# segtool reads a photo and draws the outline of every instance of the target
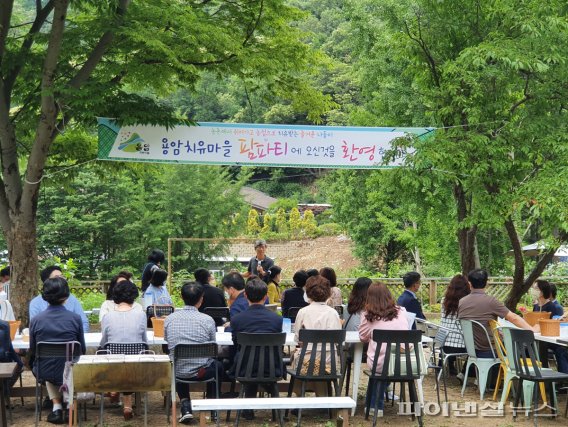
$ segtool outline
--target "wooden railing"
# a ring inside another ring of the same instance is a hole
[[[422,278],[422,285],[418,293],[419,298],[425,303],[432,305],[439,304],[451,279],[451,277]],[[81,281],[79,285],[71,285],[71,292],[78,297],[92,293],[106,293],[109,283],[108,281],[96,280],[98,281]],[[502,301],[508,293],[513,280],[512,277],[490,277],[487,292]],[[568,306],[568,277],[564,276],[562,277],[546,277],[545,279],[555,284],[558,288],[559,297],[565,297],[560,303],[564,306]],[[403,282],[401,278],[371,278],[374,280],[386,283],[396,299],[404,290]],[[348,296],[354,283],[357,278],[338,278],[338,285],[342,291],[344,298]],[[186,280],[173,280],[172,285],[173,289],[179,290],[182,284]],[[294,285],[290,280],[284,280],[281,285],[286,288]],[[219,279],[217,285],[220,286]]]

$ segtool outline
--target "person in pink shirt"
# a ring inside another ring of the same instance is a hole
[[[367,354],[367,366],[372,370],[376,349],[376,342],[372,340],[373,330],[377,329],[388,330],[409,330],[409,326],[405,309],[397,305],[392,295],[385,284],[376,282],[369,287],[365,308],[361,316],[361,322],[359,328],[359,335],[362,342],[369,343]],[[384,405],[384,398],[388,383],[381,383],[379,386],[378,398],[379,398],[378,404],[379,416],[381,415]],[[379,358],[377,362],[377,371],[381,372],[383,365],[386,350],[386,346],[380,349]],[[376,390],[374,387],[370,394],[371,404],[371,408],[375,408]]]

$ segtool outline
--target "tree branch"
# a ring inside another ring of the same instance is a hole
[[[41,112],[31,153],[28,160],[25,181],[23,188],[21,202],[21,211],[26,221],[33,221],[34,207],[37,203],[37,198],[45,164],[47,160],[49,149],[57,133],[56,122],[59,110],[54,97],[54,85],[55,75],[61,50],[69,0],[55,0],[53,23],[51,29],[42,75],[41,94]]]
[[[513,284],[523,283],[524,277],[524,262],[522,248],[520,240],[518,235],[513,221],[510,215],[505,221],[504,225],[511,243],[515,260],[514,265]]]
[[[69,82],[69,87],[76,89],[80,88],[89,78],[96,67],[102,59],[108,48],[114,39],[115,35],[115,29],[109,30],[104,33],[97,44],[90,53],[82,68],[78,72]],[[131,0],[120,0],[116,9],[117,21],[114,23],[113,28],[120,26]]]
[[[530,73],[526,75],[525,83],[524,92],[523,90],[524,97],[513,105],[510,109],[510,115],[513,115],[517,108],[522,105],[526,102],[531,99],[531,95],[528,94],[528,90],[530,77]]]
[[[264,1],[261,0],[260,4],[260,8],[258,14],[254,23],[250,28],[247,33],[247,35],[245,39],[242,44],[243,47],[245,47],[250,39],[253,35],[260,22],[263,13],[264,5]]]
[[[422,38],[421,33],[420,22],[420,18],[417,14],[417,21],[419,28],[419,34],[420,35],[416,36],[412,34],[408,25],[406,21],[404,21],[404,24],[407,36],[413,41],[417,43],[425,55],[427,63],[433,78],[436,86],[439,87],[440,85],[440,79],[438,74],[437,69],[436,63],[428,48]]]
[[[12,14],[13,6],[13,0],[0,2],[0,65],[1,65],[4,54],[8,32],[10,27],[10,22]]]
[[[20,73],[25,62],[23,59],[28,55],[33,43],[35,35],[40,31],[46,20],[52,11],[54,6],[54,0],[51,0],[41,9],[41,1],[36,2],[36,17],[28,33],[25,38],[19,51],[16,56],[15,65],[8,73],[6,79],[6,98],[10,101],[12,89],[18,76]]]
[[[2,169],[3,186],[4,198],[6,203],[2,203],[0,210],[4,211],[7,216],[10,210],[14,211],[21,194],[21,186],[20,175],[15,130],[10,120],[9,102],[5,95],[4,80],[0,78],[0,162]]]

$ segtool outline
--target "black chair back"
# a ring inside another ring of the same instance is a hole
[[[297,366],[294,374],[298,379],[307,380],[316,380],[323,381],[338,380],[342,378],[341,370],[345,364],[345,353],[343,349],[346,333],[344,329],[336,330],[319,330],[301,329],[299,332],[299,340],[302,344]]]
[[[421,370],[422,370],[420,353],[421,349],[421,331],[415,330],[386,330],[374,329],[372,339],[377,343],[371,372],[373,378],[377,380],[388,381],[406,381],[419,379]],[[381,348],[385,349],[384,359],[382,368],[380,372],[377,370]],[[403,373],[401,363],[404,363],[405,369]],[[394,367],[390,366],[394,359]],[[389,376],[389,370],[393,372]]]
[[[208,315],[213,318],[217,326],[221,326],[230,320],[230,309],[227,307],[206,307],[203,311],[203,313]]]
[[[144,354],[149,348],[147,343],[141,342],[124,343],[112,342],[107,342],[102,348],[111,354],[133,355]]]
[[[344,312],[344,307],[341,305],[338,305],[334,306],[334,308],[340,317],[342,317]]]
[[[218,353],[218,349],[217,344],[213,342],[213,343],[185,344],[177,344],[174,348],[174,366],[179,366],[178,364],[188,360],[199,359],[205,359],[216,358]]]
[[[282,349],[286,341],[286,333],[237,333],[237,340],[239,348],[237,354],[235,374],[236,380],[242,383],[274,383],[282,379],[283,371]]]
[[[513,344],[514,366],[516,374],[521,378],[526,379],[538,379],[543,377],[539,366],[540,364],[533,331],[511,328],[510,331],[511,337]]]
[[[38,381],[43,381],[41,370],[42,359],[58,359],[61,363],[62,367],[68,361],[76,362],[82,354],[81,344],[77,341],[61,342],[45,342],[44,341],[36,343],[35,359],[37,362],[37,369]]]
[[[297,316],[298,312],[302,307],[292,307],[290,308],[289,308],[286,316],[283,316],[290,318],[294,322]]]
[[[148,318],[153,317],[165,317],[173,313],[175,309],[172,305],[151,305],[146,308],[146,313]]]

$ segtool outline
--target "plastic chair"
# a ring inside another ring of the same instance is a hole
[[[514,379],[518,378],[514,369],[515,364],[514,357],[514,349],[510,331],[516,328],[506,327],[502,327],[501,330],[503,333],[503,342],[505,349],[505,355],[507,359],[508,369],[511,370]],[[530,382],[525,382],[523,385],[523,402],[529,406],[532,399],[534,383]],[[545,405],[548,405],[544,384],[540,385],[542,399]],[[542,368],[539,360],[538,366],[541,371],[546,371],[555,372],[549,368]],[[556,393],[554,392],[552,396],[555,405],[557,404]],[[526,363],[532,363],[529,359]],[[502,400],[503,404],[505,401],[502,396]],[[512,387],[509,383],[508,388]],[[555,386],[553,384],[553,388],[555,391]],[[528,410],[526,412],[528,416]],[[505,388],[506,383],[504,385]]]
[[[369,418],[371,389],[375,388],[376,397],[373,420],[373,427],[376,426],[377,418],[380,383],[399,382],[403,391],[403,384],[408,384],[410,401],[414,403],[419,402],[415,382],[421,379],[421,360],[419,352],[421,351],[421,338],[422,332],[417,330],[394,331],[375,329],[372,338],[376,343],[376,347],[372,369],[364,371],[369,377],[365,410],[365,420]],[[377,367],[381,348],[385,348],[382,370],[379,372]],[[419,427],[423,425],[421,410],[415,410],[412,415],[413,419],[417,416],[419,423]],[[390,365],[394,359],[394,366]]]
[[[81,355],[82,351],[81,345],[78,341],[60,342],[47,342],[41,341],[36,344],[34,367],[37,363],[37,371],[35,393],[36,400],[35,415],[35,425],[37,426],[41,418],[41,414],[43,395],[42,384],[46,381],[42,379],[41,370],[42,361],[46,359],[61,359],[62,363],[69,361],[75,362]]]
[[[508,398],[510,391],[512,382],[517,376],[513,371],[511,366],[512,360],[512,356],[510,361],[507,357],[508,353],[512,355],[512,345],[510,339],[510,335],[507,330],[507,335],[509,343],[510,351],[508,351],[504,344],[499,332],[500,328],[498,322],[490,319],[489,324],[492,331],[495,344],[496,351],[501,363],[493,397],[493,400],[496,400],[498,391],[500,387],[501,380],[503,380],[503,390],[500,402],[503,405]],[[544,384],[540,384],[540,389],[541,395],[545,406],[547,403],[546,394]],[[533,384],[531,383],[526,383],[525,388],[525,396],[531,396]]]
[[[212,317],[215,322],[216,326],[222,326],[230,320],[230,311],[229,307],[206,307],[203,312],[203,313],[208,315]]]
[[[299,332],[299,340],[302,344],[296,368],[287,370],[291,377],[288,392],[288,397],[291,397],[293,390],[295,381],[301,381],[301,397],[305,396],[306,386],[307,382],[327,382],[328,395],[333,395],[332,384],[335,390],[335,396],[340,396],[342,387],[342,371],[345,365],[345,353],[343,350],[346,333],[344,329],[336,330],[301,329]],[[297,423],[298,427],[301,425],[301,409],[299,409]],[[329,364],[327,361],[329,357]]]
[[[108,342],[103,346],[102,350],[97,351],[97,354],[105,354],[103,353],[112,354],[132,355],[145,354],[148,350],[148,344],[141,342],[122,343],[116,342]],[[101,393],[100,416],[100,421],[101,425],[103,424],[104,406],[104,393]],[[147,393],[145,393],[144,413],[145,425],[147,418]]]
[[[249,384],[263,385],[268,391],[272,397],[279,397],[278,383],[282,378],[284,372],[284,368],[282,358],[282,348],[286,341],[286,333],[237,333],[237,340],[239,348],[236,358],[235,380],[244,385]],[[235,422],[235,427],[239,425],[241,410],[239,408]],[[277,410],[280,427],[284,426],[280,410]],[[241,387],[239,398],[244,396],[245,388]]]
[[[434,350],[437,345],[439,352],[439,356],[442,362],[441,365],[441,369],[438,375],[438,382],[441,376],[444,386],[445,401],[448,402],[447,391],[447,386],[446,381],[448,377],[448,363],[450,358],[455,357],[455,358],[468,356],[468,353],[446,353],[444,350],[448,336],[450,332],[461,333],[461,331],[450,330],[450,329],[440,326],[439,326],[434,339]],[[465,377],[464,382],[468,380]],[[435,349],[433,353],[435,356]],[[435,359],[433,363],[436,363]]]
[[[205,383],[214,383],[215,387],[215,398],[219,398],[219,386],[220,384],[217,369],[215,373],[215,377],[201,381],[191,380],[185,379],[177,376],[177,370],[186,362],[198,359],[217,359],[218,350],[217,343],[211,343],[187,344],[179,344],[174,347],[172,384],[172,393],[175,389],[176,383],[192,384]],[[170,396],[168,410],[168,422],[169,424],[170,408],[171,410],[172,400],[176,398],[170,392]],[[217,421],[217,425],[219,425],[219,417],[216,417]]]
[[[515,372],[519,379],[513,413],[513,419],[516,420],[516,409],[518,406],[524,381],[529,381],[538,384],[543,383],[551,386],[555,383],[568,381],[568,374],[539,368],[538,352],[536,346],[533,331],[510,328],[510,334],[513,346],[513,356]],[[534,408],[533,417],[534,425],[537,425],[536,415],[538,402],[538,394],[533,386]],[[554,408],[555,413],[557,408]]]
[[[488,377],[492,367],[501,363],[500,359],[496,356],[487,331],[481,323],[474,320],[470,320],[460,319],[460,323],[464,337],[464,340],[468,356],[468,360],[466,366],[466,374],[463,385],[461,395],[463,397],[467,383],[467,375],[472,364],[476,367],[480,396],[480,400],[483,400]],[[474,325],[482,330],[485,335],[493,357],[485,358],[477,357],[474,341],[473,330]]]

